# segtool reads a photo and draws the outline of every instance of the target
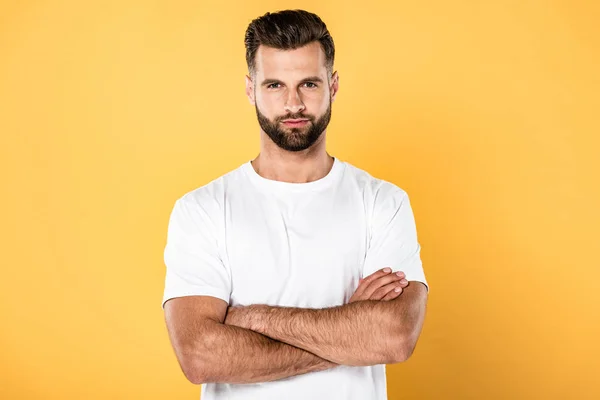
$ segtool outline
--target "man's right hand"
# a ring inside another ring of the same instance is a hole
[[[391,300],[397,297],[402,293],[402,289],[408,285],[408,282],[405,278],[405,274],[400,271],[392,273],[390,268],[385,268],[374,272],[374,273],[359,281],[359,285],[350,299],[348,303],[364,300],[382,300],[386,301]],[[398,291],[394,290],[398,287]]]

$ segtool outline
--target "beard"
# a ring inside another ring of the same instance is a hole
[[[331,101],[330,99],[328,107],[324,114],[318,119],[311,115],[297,114],[290,114],[283,116],[277,117],[272,121],[259,111],[255,103],[256,112],[259,124],[262,129],[271,139],[277,146],[286,151],[297,152],[310,148],[319,138],[329,124],[331,116]],[[288,119],[309,119],[308,123],[302,127],[285,128],[281,126],[282,121]]]

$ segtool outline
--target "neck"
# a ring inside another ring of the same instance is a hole
[[[333,165],[334,159],[327,152],[325,146],[325,131],[318,140],[308,149],[297,152],[290,152],[282,149],[277,146],[269,139],[265,133],[261,133],[261,149],[259,154],[251,163],[256,172],[261,176],[268,179],[291,183],[306,183],[321,179],[329,173]]]

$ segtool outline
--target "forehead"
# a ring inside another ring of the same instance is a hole
[[[289,50],[283,50],[260,45],[256,53],[256,74],[259,79],[264,77],[271,78],[292,74],[303,75],[307,74],[325,77],[326,72],[325,59],[325,54],[319,42],[315,41],[297,49]]]

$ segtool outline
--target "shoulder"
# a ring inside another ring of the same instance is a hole
[[[390,181],[374,176],[365,170],[346,162],[347,170],[350,178],[354,181],[358,188],[363,194],[364,199],[373,205],[388,202],[402,201],[406,197],[408,197],[406,191],[401,188],[401,187]]]
[[[228,188],[235,187],[235,181],[238,179],[241,172],[241,167],[239,167],[215,178],[201,186],[196,187],[182,194],[175,200],[174,209],[180,210],[185,214],[204,220],[212,220],[216,223],[220,220],[224,212]]]
[[[241,167],[238,167],[204,184],[186,192],[177,199],[177,202],[180,202],[190,206],[211,207],[217,207],[221,208],[226,198],[226,193],[235,183],[239,178],[242,171]]]

